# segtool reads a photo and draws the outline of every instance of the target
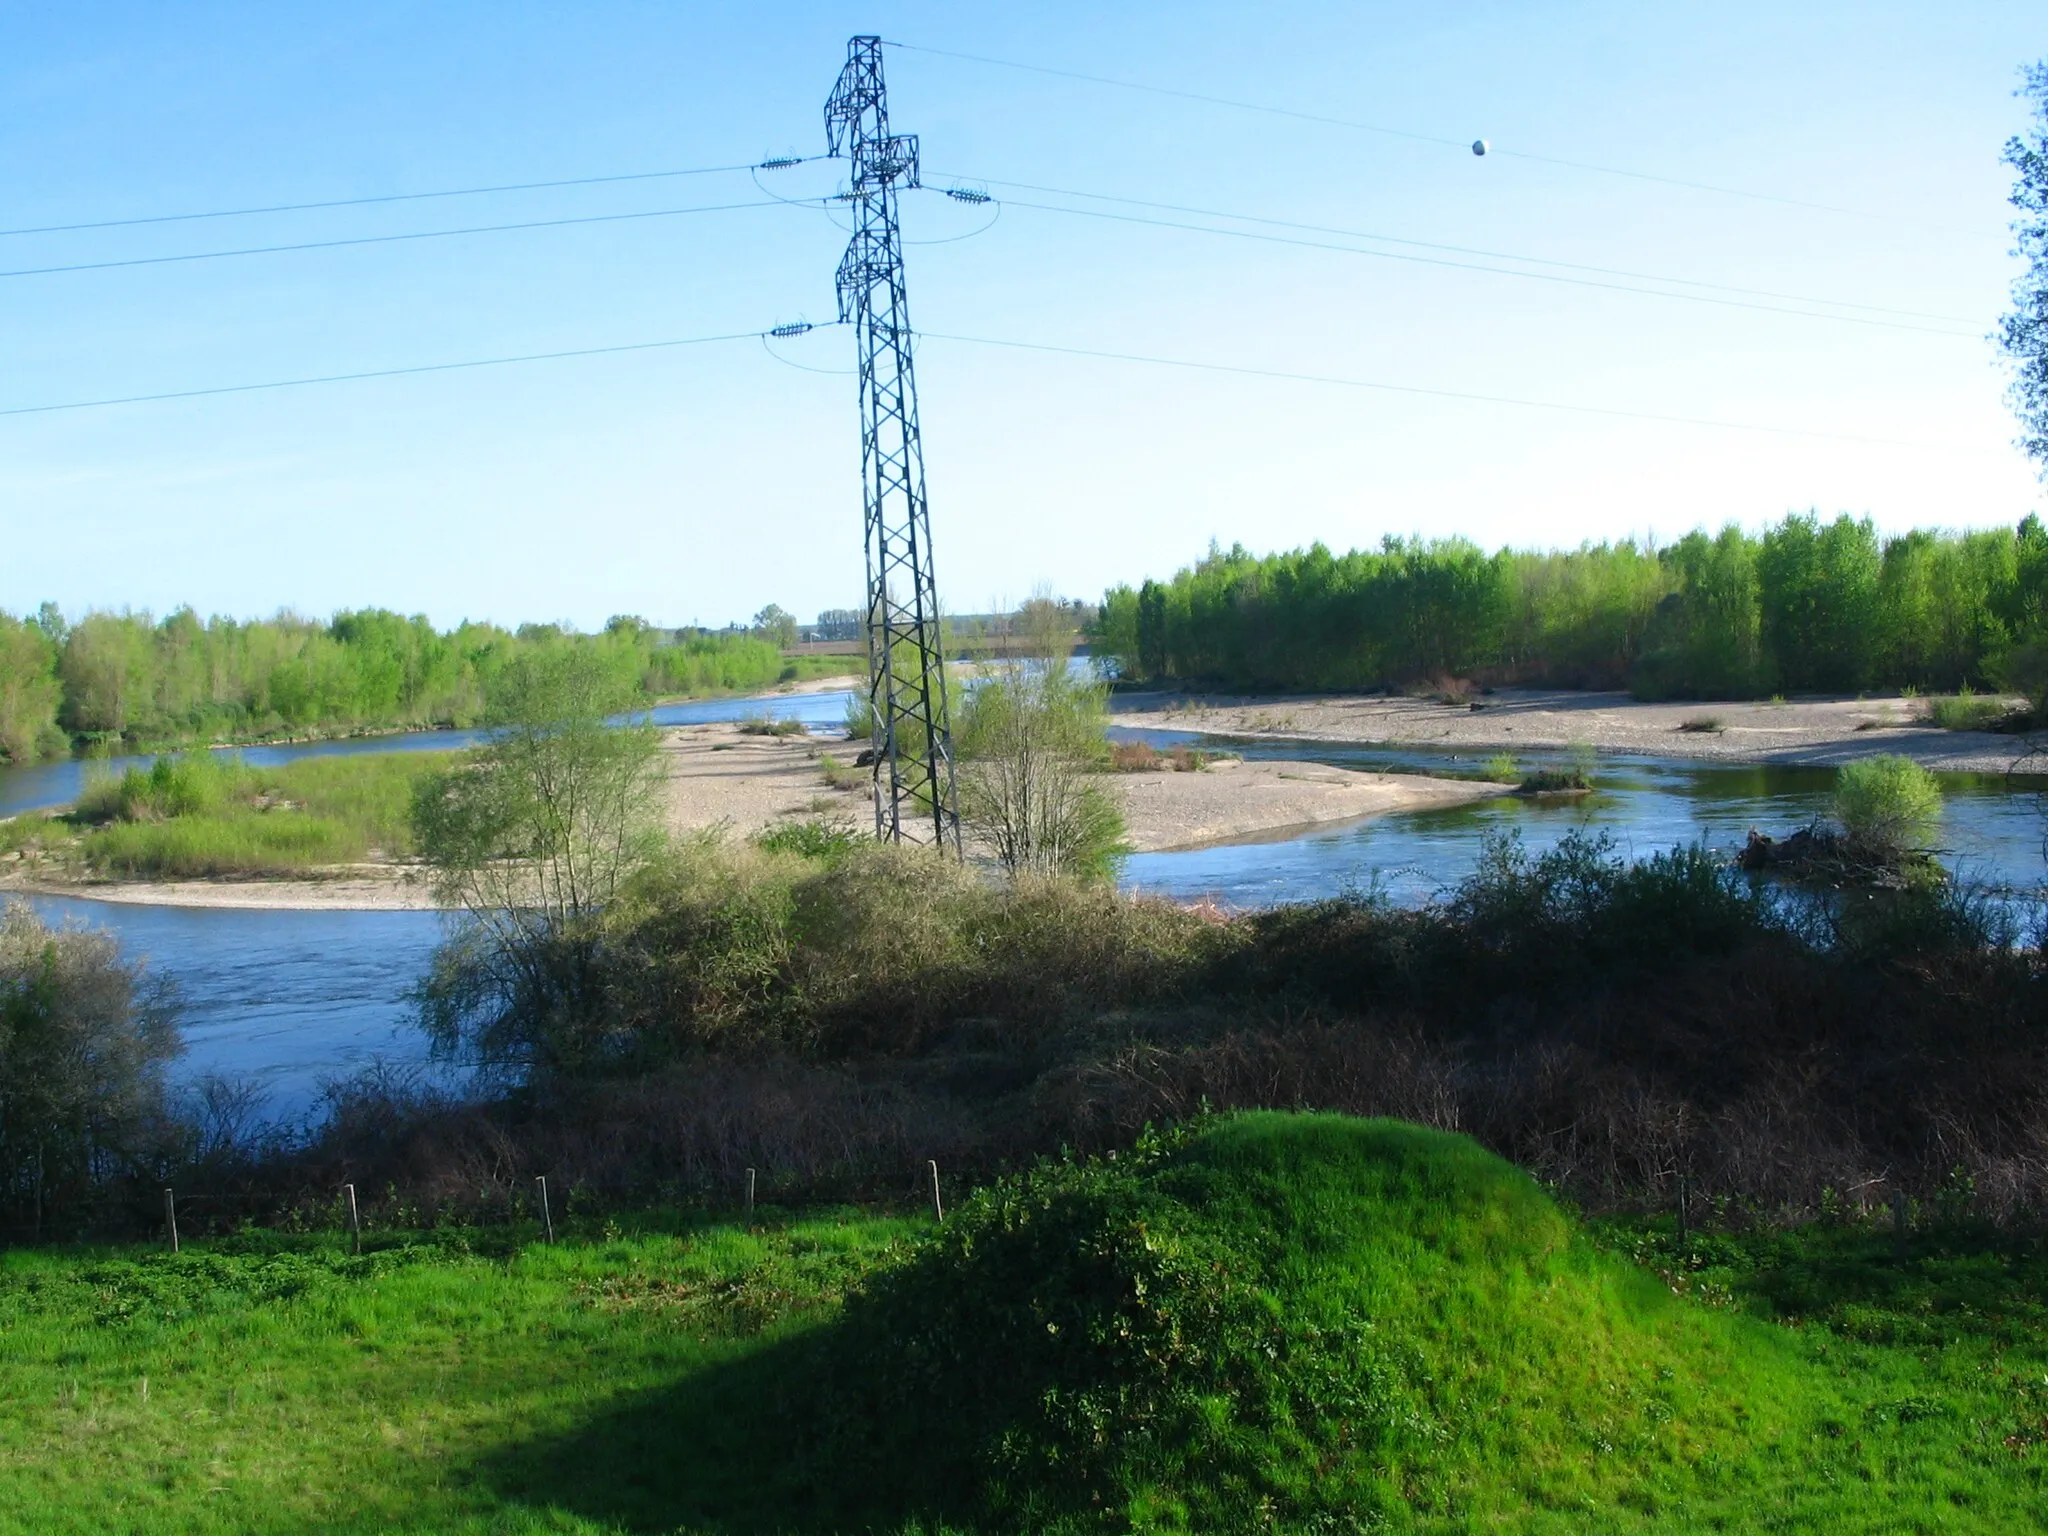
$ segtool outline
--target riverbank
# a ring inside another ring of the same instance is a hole
[[[1289,837],[1308,827],[1353,821],[1372,816],[1470,803],[1510,792],[1507,785],[1406,774],[1367,773],[1307,762],[1225,760],[1198,770],[1117,774],[1107,780],[1124,806],[1132,851],[1150,853]],[[852,765],[858,744],[800,734],[774,735],[742,722],[687,726],[663,732],[661,745],[666,824],[676,834],[714,832],[741,840],[788,821],[815,820],[857,831],[872,824],[868,771]],[[0,889],[144,905],[256,909],[349,910],[426,910],[435,906],[422,871],[405,860],[373,860],[268,878],[121,880],[75,875],[53,865],[11,856],[0,867]]]
[[[145,739],[121,744],[118,754],[77,751],[16,761],[0,756],[0,770],[28,768],[69,761],[90,764],[200,750],[218,753],[384,741],[399,737],[426,738],[472,732],[479,728],[445,723],[422,725],[416,722],[375,725],[338,725],[330,729],[284,730],[219,739],[188,737]],[[760,702],[764,713],[771,713],[774,699],[840,691],[865,685],[863,669],[821,671],[816,675],[771,685],[738,689],[715,689],[660,695],[634,707],[636,711],[658,710],[683,704],[720,702],[737,699]]]
[[[2028,738],[1983,731],[1946,731],[1922,722],[1925,701],[1906,698],[1803,698],[1784,701],[1642,702],[1622,692],[1505,689],[1457,703],[1388,695],[1311,695],[1267,696],[1121,691],[1111,697],[1113,726],[1167,729],[1222,736],[1273,737],[1338,744],[1415,746],[1462,753],[1548,751],[1585,741],[1599,752],[1736,763],[1826,767],[1877,752],[1908,756],[1932,771],[2004,773],[2028,751]]]

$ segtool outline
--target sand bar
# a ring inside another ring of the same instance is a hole
[[[1781,703],[1754,701],[1644,703],[1624,693],[1504,689],[1466,703],[1446,704],[1424,699],[1381,695],[1247,696],[1120,692],[1112,700],[1113,724],[1245,737],[1268,737],[1351,745],[1395,745],[1430,748],[1469,757],[1501,750],[1552,749],[1582,740],[1602,751],[1731,763],[1826,766],[1881,752],[1908,756],[1937,771],[2005,772],[2029,750],[2027,738],[1990,732],[1940,730],[1921,722],[1925,701],[1899,697],[1795,699]],[[1711,720],[1716,730],[1684,728]]]
[[[1130,844],[1136,852],[1168,851],[1226,843],[1281,840],[1312,826],[1395,812],[1451,807],[1513,792],[1509,785],[1398,774],[1376,774],[1305,762],[1263,760],[1254,762],[1219,761],[1202,770],[1121,774],[1110,779],[1124,806]]]
[[[1133,849],[1147,852],[1288,835],[1304,827],[1386,813],[1461,804],[1506,792],[1506,786],[1417,776],[1366,773],[1302,762],[1218,762],[1203,770],[1105,775],[1103,781],[1124,805]],[[851,766],[859,744],[805,735],[775,736],[749,733],[736,724],[705,724],[667,730],[661,740],[667,824],[678,833],[716,829],[739,839],[782,821],[815,819],[857,830],[871,824],[868,772]],[[0,865],[0,892],[32,892],[126,903],[196,907],[328,910],[421,910],[435,905],[421,870],[403,865],[370,864],[341,867],[320,878],[146,881],[89,881],[64,878],[17,862]],[[828,775],[828,759],[845,767]]]

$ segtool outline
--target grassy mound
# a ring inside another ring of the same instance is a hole
[[[1646,1272],[1592,1248],[1531,1180],[1466,1139],[1395,1122],[1262,1112],[1228,1119],[1115,1160],[1049,1165],[977,1197],[908,1265],[881,1273],[846,1309],[838,1383],[859,1383],[838,1406],[844,1453],[919,1473],[915,1503],[937,1518],[1023,1530],[1343,1530],[1490,1527],[1581,1529],[1591,1513],[1625,1526],[1752,1499],[1760,1479],[1781,1516],[1802,1500],[1787,1485],[1840,1427],[1827,1384],[1781,1331],[1680,1301]]]

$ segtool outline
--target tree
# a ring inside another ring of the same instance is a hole
[[[2020,445],[2037,464],[2044,479],[2048,481],[2048,59],[2025,68],[2020,96],[2032,98],[2035,118],[2028,132],[2008,140],[2003,158],[2017,173],[2010,201],[2020,214],[2012,225],[2017,241],[2015,253],[2027,261],[2027,269],[2013,282],[2013,310],[2002,318],[1997,338],[2015,370],[2009,398],[2022,425]]]
[[[0,906],[0,1207],[11,1207],[21,1225],[35,1232],[122,1176],[150,1172],[178,1143],[167,1100],[165,1069],[181,1049],[168,985],[120,957],[116,941],[106,933],[48,928],[24,902]]]
[[[769,603],[753,617],[752,627],[761,638],[766,639],[785,649],[797,643],[798,627],[794,616],[776,604]]]
[[[414,830],[441,899],[462,914],[418,995],[424,1024],[439,1048],[492,1067],[559,1073],[580,1070],[604,1054],[609,1004],[601,961],[609,920],[625,886],[660,851],[662,774],[658,732],[651,724],[610,724],[607,719],[634,699],[633,681],[605,652],[563,647],[520,657],[507,669],[492,703],[490,738],[460,765],[422,781],[413,806]]]
[[[61,693],[56,670],[58,649],[36,621],[22,622],[0,611],[0,761],[22,762],[63,741],[55,723]]]
[[[1095,772],[1105,755],[1106,689],[1102,683],[1073,675],[1055,629],[1048,625],[1040,638],[1054,641],[1049,652],[1034,656],[1014,653],[985,666],[962,700],[955,729],[961,820],[968,833],[989,849],[1010,875],[1068,873],[1095,880],[1109,876],[1123,851],[1123,815]]]

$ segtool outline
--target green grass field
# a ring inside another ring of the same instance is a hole
[[[772,1519],[766,1492],[780,1486],[772,1438],[749,1444],[735,1430],[758,1426],[744,1404],[720,1396],[735,1366],[800,1330],[909,1229],[887,1218],[829,1213],[767,1223],[759,1232],[703,1225],[578,1234],[550,1248],[530,1230],[451,1233],[373,1243],[359,1259],[334,1239],[247,1238],[188,1244],[178,1256],[159,1250],[9,1252],[0,1271],[0,1532],[606,1531],[666,1529],[679,1468],[706,1529],[722,1529],[721,1509]]]
[[[1035,1185],[962,1207],[937,1243],[929,1221],[847,1211],[765,1215],[756,1228],[676,1215],[578,1223],[550,1248],[528,1227],[377,1236],[357,1259],[337,1235],[249,1235],[157,1249],[12,1251],[0,1260],[0,1532],[934,1532],[941,1529],[1630,1532],[2006,1532],[2048,1529],[2048,1264],[2037,1245],[1983,1236],[1917,1237],[1902,1262],[1886,1233],[1850,1224],[1679,1243],[1668,1223],[1605,1223],[1588,1235],[1506,1165],[1451,1137],[1328,1116],[1248,1116],[1202,1136],[1162,1174]],[[1038,1429],[1009,1421],[1010,1446],[1096,1448],[1069,1467],[1026,1465],[1012,1480],[1059,1498],[1109,1466],[1122,1501],[1046,1519],[983,1517],[914,1487],[1010,1405],[1059,1407]],[[1087,1430],[1088,1371],[1123,1358],[1140,1385],[1163,1317],[1192,1393],[1179,1400],[1122,1392],[1123,1418]],[[875,1347],[878,1393],[911,1382],[899,1423],[858,1426],[885,1453],[862,1464],[819,1439],[865,1388],[845,1374]],[[1068,1189],[1109,1244],[1029,1244]],[[1159,1297],[1100,1289],[1102,1255],[1119,1246],[1139,1274],[1168,1277]],[[1251,1309],[1225,1328],[1180,1304],[1220,1283]],[[948,1336],[967,1346],[938,1376],[924,1374]],[[875,1294],[842,1317],[840,1299],[864,1275]],[[1054,1356],[1063,1386],[1040,1398],[1037,1374]],[[1104,1332],[1060,1332],[1089,1318],[1122,1320]]]

